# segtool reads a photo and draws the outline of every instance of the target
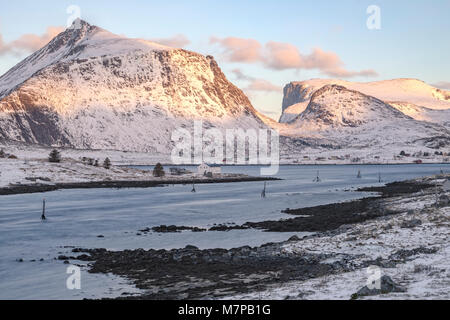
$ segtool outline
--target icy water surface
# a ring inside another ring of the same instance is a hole
[[[56,299],[60,298],[71,299],[105,297],[110,294],[114,295],[134,290],[120,279],[98,275],[90,275],[83,269],[82,290],[67,290],[65,281],[68,277],[64,263],[53,259],[61,254],[70,255],[70,246],[92,248],[96,247],[114,250],[142,248],[180,248],[189,244],[204,248],[228,248],[245,245],[257,246],[267,242],[282,241],[297,233],[269,233],[253,230],[235,230],[227,232],[210,232],[194,233],[189,231],[175,234],[157,234],[153,233],[137,235],[140,229],[164,224],[168,225],[210,227],[215,224],[232,223],[241,224],[248,221],[258,221],[288,218],[281,210],[287,208],[295,208],[312,206],[359,198],[368,194],[349,191],[360,186],[378,185],[379,172],[384,183],[439,173],[440,169],[450,172],[450,165],[374,165],[368,166],[282,166],[277,176],[284,180],[267,182],[267,199],[260,198],[264,182],[255,182],[196,185],[197,193],[191,193],[192,185],[181,185],[142,189],[94,189],[64,190],[41,194],[0,196],[0,298],[12,299],[19,298],[39,299],[44,298]],[[223,167],[223,172],[259,175],[259,167],[253,166]],[[47,221],[42,223],[40,219],[42,200],[45,196],[47,204]],[[312,182],[318,171],[322,180],[319,184]],[[359,169],[362,175],[361,179],[356,178]],[[139,167],[146,170],[152,167]]]

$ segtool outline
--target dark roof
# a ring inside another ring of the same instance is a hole
[[[206,164],[210,167],[221,167],[221,165],[215,164]]]

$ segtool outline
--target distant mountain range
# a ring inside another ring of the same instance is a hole
[[[105,149],[170,154],[172,149],[171,132],[180,127],[191,129],[194,120],[203,120],[205,127],[226,128],[273,128],[280,131],[283,155],[299,154],[306,150],[367,150],[374,154],[391,153],[404,148],[415,150],[425,149],[450,151],[450,92],[434,88],[419,80],[403,79],[364,83],[319,79],[290,83],[285,88],[280,123],[257,112],[243,92],[227,80],[214,58],[185,50],[163,46],[149,41],[122,37],[79,20],[80,29],[70,28],[55,37],[50,43],[15,66],[0,78],[0,141],[11,141],[48,146],[61,146],[80,149]]]
[[[448,128],[437,123],[421,121],[417,120],[382,100],[342,86],[330,84],[319,89],[312,94],[305,110],[292,119],[289,124],[281,130],[286,136],[314,139],[333,148],[377,150],[392,150],[411,147],[418,148],[425,147],[433,149],[446,148],[450,145],[450,132]]]
[[[425,116],[433,110],[447,110],[443,113],[449,121],[450,99],[450,91],[438,89],[431,86],[422,81],[415,79],[397,79],[374,82],[360,83],[334,79],[314,79],[300,82],[292,82],[285,86],[282,108],[283,113],[279,122],[286,123],[291,121],[305,110],[314,92],[327,85],[337,85],[345,87],[351,90],[358,91],[366,95],[375,97],[395,107],[404,113],[418,120],[429,120],[434,119],[439,122],[439,116]],[[434,115],[441,114],[439,112]]]

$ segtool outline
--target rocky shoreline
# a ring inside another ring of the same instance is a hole
[[[434,186],[426,183],[408,182],[394,182],[382,187],[367,187],[358,189],[357,191],[366,192],[375,192],[379,193],[379,197],[370,197],[346,202],[329,204],[306,208],[281,210],[285,214],[296,216],[295,218],[273,221],[247,222],[241,225],[231,224],[227,224],[215,225],[208,229],[204,229],[186,226],[160,226],[144,229],[144,233],[152,231],[158,233],[166,233],[190,230],[194,232],[219,231],[224,231],[250,229],[257,229],[269,232],[323,232],[336,229],[343,225],[359,223],[395,213],[383,207],[383,203],[382,198],[386,198],[423,191],[427,189],[434,188]]]
[[[294,296],[287,294],[274,297],[302,299],[313,293],[303,292],[297,288],[309,282],[332,277],[344,277],[374,265],[383,268],[397,268],[418,257],[439,255],[447,247],[442,247],[442,237],[448,237],[448,229],[450,202],[444,200],[435,208],[433,177],[419,180],[391,184],[377,189],[381,196],[325,206],[288,210],[287,214],[300,215],[293,220],[268,221],[247,226],[273,231],[286,230],[316,230],[315,234],[301,239],[295,236],[284,242],[266,244],[259,247],[243,247],[231,249],[212,249],[202,250],[189,245],[182,249],[164,250],[139,250],[108,251],[104,249],[87,249],[77,248],[72,251],[83,254],[73,259],[87,261],[91,273],[110,273],[127,278],[144,293],[138,296],[124,295],[120,299],[199,299],[242,298],[257,299],[268,294],[278,294],[281,290],[298,292]],[[359,287],[348,293],[347,298],[359,298],[375,292]],[[402,291],[391,278],[383,277],[383,286],[396,289],[398,294],[407,294],[408,290]],[[433,228],[439,232],[410,235],[424,228]],[[388,235],[395,245],[386,245],[380,240]],[[402,243],[403,232],[411,238],[410,243]],[[381,246],[373,251],[374,244]],[[421,223],[409,223],[415,219]],[[292,288],[291,283],[299,283]],[[401,283],[405,288],[409,286]]]
[[[279,178],[267,177],[260,177],[241,176],[237,177],[222,177],[218,178],[192,179],[186,179],[182,180],[178,179],[165,179],[160,181],[156,180],[141,180],[119,181],[104,181],[82,182],[65,183],[43,184],[23,184],[0,188],[0,195],[8,195],[23,194],[47,192],[65,189],[82,189],[105,188],[113,188],[117,189],[124,188],[141,188],[160,187],[168,185],[186,185],[194,183],[199,184],[226,183],[263,181],[280,180]]]

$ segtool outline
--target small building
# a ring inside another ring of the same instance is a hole
[[[206,176],[207,175],[217,174],[221,174],[221,167],[220,165],[212,164],[208,164],[202,163],[202,164],[198,166],[198,174]]]

